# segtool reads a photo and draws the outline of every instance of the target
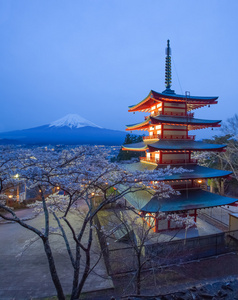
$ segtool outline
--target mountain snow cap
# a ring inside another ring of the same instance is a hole
[[[64,117],[53,122],[48,126],[51,127],[62,127],[66,126],[71,128],[79,128],[87,126],[103,128],[91,122],[76,114],[69,114]]]

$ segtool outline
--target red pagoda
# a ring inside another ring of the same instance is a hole
[[[159,199],[156,197],[145,196],[145,193],[141,194],[137,193],[136,199],[128,194],[127,201],[136,207],[150,224],[155,224],[154,228],[156,232],[173,228],[169,221],[158,221],[159,210],[167,214],[174,213],[193,216],[195,221],[197,217],[197,210],[205,208],[226,205],[234,202],[234,199],[211,193],[203,189],[207,184],[207,179],[218,178],[223,185],[223,179],[229,176],[232,172],[203,167],[198,165],[196,160],[192,158],[192,154],[197,151],[214,151],[216,152],[225,151],[226,145],[222,145],[210,144],[199,141],[195,141],[195,135],[189,135],[190,130],[200,129],[212,127],[220,127],[221,120],[207,120],[194,118],[194,114],[192,111],[201,107],[217,104],[218,97],[208,97],[190,96],[189,92],[184,95],[178,95],[171,88],[171,51],[168,39],[166,51],[166,60],[165,81],[166,89],[161,93],[151,90],[148,96],[137,104],[129,107],[129,112],[145,112],[150,113],[143,122],[127,126],[127,131],[138,130],[144,130],[148,131],[148,136],[143,137],[143,142],[133,144],[123,145],[123,150],[132,151],[141,151],[146,152],[146,156],[140,158],[140,162],[135,167],[140,170],[167,167],[168,165],[182,167],[190,171],[188,172],[175,174],[162,180],[170,184],[174,189],[180,191],[180,195],[164,199]]]

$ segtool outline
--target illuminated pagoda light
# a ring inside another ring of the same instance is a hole
[[[163,179],[164,182],[168,183],[176,190],[180,190],[180,195],[169,197],[171,198],[161,199],[142,193],[135,193],[126,196],[127,201],[139,210],[144,217],[151,225],[151,218],[153,219],[154,231],[158,232],[164,230],[171,229],[176,226],[167,220],[159,220],[159,212],[163,212],[167,214],[177,213],[183,216],[193,216],[196,223],[197,214],[197,210],[200,209],[230,204],[234,202],[234,199],[211,193],[205,190],[207,186],[207,179],[218,178],[222,188],[224,183],[223,179],[229,176],[232,172],[203,167],[198,165],[196,160],[192,158],[192,153],[206,151],[220,152],[225,150],[226,145],[208,144],[201,141],[195,141],[195,136],[188,134],[190,130],[207,128],[220,127],[221,120],[207,120],[194,118],[193,110],[209,105],[216,104],[218,97],[206,97],[192,96],[188,93],[181,95],[177,94],[171,88],[172,79],[171,74],[171,51],[169,41],[167,41],[165,70],[165,83],[166,89],[161,93],[151,90],[148,96],[137,104],[129,107],[129,112],[145,112],[150,113],[143,122],[136,124],[126,126],[128,131],[137,130],[144,130],[148,131],[148,136],[143,137],[143,142],[123,145],[123,150],[130,151],[138,151],[145,152],[146,156],[140,158],[140,163],[132,165],[128,165],[128,170],[131,168],[143,170],[144,169],[153,169],[166,167],[170,165],[173,167],[182,167],[190,171],[180,174],[175,174]]]

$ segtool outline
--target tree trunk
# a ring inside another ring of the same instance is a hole
[[[88,241],[88,246],[86,250],[84,252],[86,256],[86,261],[84,271],[82,277],[78,286],[78,290],[76,295],[76,299],[78,299],[82,291],[82,289],[88,276],[90,272],[91,256],[91,248],[93,236],[92,235],[92,218],[90,221],[90,225]]]
[[[47,256],[50,272],[55,288],[57,292],[57,296],[59,300],[65,300],[65,298],[63,290],[57,273],[53,256],[49,242],[48,238],[43,240],[45,252]]]
[[[138,269],[137,270],[136,285],[136,294],[139,295],[140,295],[141,291],[141,261],[140,252],[137,256]]]
[[[71,300],[77,299],[77,294],[79,278],[80,262],[81,256],[80,251],[80,247],[77,243],[76,246],[76,253],[75,258],[74,273],[73,284],[72,289]]]
[[[79,298],[82,291],[82,289],[88,276],[90,269],[90,249],[88,249],[85,254],[86,254],[86,265],[81,279],[79,284],[78,289],[76,296],[76,300],[77,299]]]

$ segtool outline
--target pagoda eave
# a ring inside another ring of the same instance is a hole
[[[130,125],[126,125],[127,129],[126,127],[126,131],[137,130],[147,130],[149,126],[150,118],[149,116],[146,120],[140,123],[138,123]]]
[[[182,126],[186,125],[195,126],[206,126],[203,128],[210,127],[220,127],[220,124],[221,120],[209,120],[203,119],[191,118],[184,116],[180,117],[182,116],[176,117],[178,116],[173,116],[159,115],[159,116],[152,117],[154,116],[150,116],[150,120],[151,124],[155,125],[158,124],[177,125],[181,125]]]
[[[221,127],[221,125],[219,124],[217,125],[205,125],[207,126],[203,125],[205,126],[200,125],[202,126],[189,125],[188,128],[189,132],[191,130],[196,130],[210,128]]]
[[[211,100],[202,100],[186,98],[184,96],[179,98],[173,98],[170,96],[169,98],[163,97],[155,98],[157,97],[153,97],[149,96],[137,104],[130,106],[128,112],[135,112],[137,111],[148,112],[153,104],[162,102],[179,103],[186,103],[188,108],[188,111],[196,109],[203,107],[207,105],[217,104],[218,102],[219,101]]]
[[[180,150],[185,151],[183,150],[196,151],[213,151],[218,152],[223,151],[223,150],[226,146],[227,145],[214,144],[210,144],[197,141],[191,141],[193,140],[188,141],[184,140],[176,140],[164,139],[160,139],[159,141],[154,143],[150,143],[147,145],[150,151],[154,152],[155,151],[176,151]]]
[[[215,97],[206,97],[185,95],[181,95],[173,93],[159,93],[152,90],[151,91],[151,98],[155,100],[162,101],[181,101],[189,103],[193,103],[210,104],[215,103],[218,98],[217,96]]]
[[[151,97],[151,91],[148,96],[137,104],[129,106],[129,110],[128,110],[129,112],[142,111],[150,110],[151,106],[160,101],[157,100],[152,98]]]
[[[149,112],[151,108],[151,104],[147,103],[144,103],[146,104],[140,106],[137,108],[132,108],[127,111],[130,112],[137,112],[135,111],[140,112]],[[154,100],[153,103],[154,105]]]
[[[212,207],[227,205],[236,202],[237,200],[233,198],[226,197],[216,194],[208,192],[203,190],[198,189],[196,190],[181,191],[180,195],[176,196],[173,196],[169,199],[158,199],[156,196],[151,198],[140,210],[144,212],[149,212],[154,213],[159,211],[164,212],[180,212],[197,209],[202,209]]]
[[[147,147],[144,149],[132,148],[128,148],[124,146],[122,146],[122,150],[125,151],[132,151],[141,152],[145,152],[148,148]]]
[[[130,144],[126,144],[122,145],[122,149],[128,151],[146,151],[148,149],[147,144],[143,143],[145,142],[140,142],[138,143]]]
[[[193,147],[195,148],[183,148],[184,151],[201,152],[211,152],[209,151],[216,152],[225,152],[225,149],[223,148],[199,148]],[[161,151],[174,151],[174,154],[176,151],[179,152],[181,148],[173,149],[169,147],[168,148],[164,147],[163,148],[150,146],[151,145],[147,145],[150,152]]]
[[[126,131],[141,130],[147,130],[149,126],[149,124],[145,124],[147,125],[139,126],[133,126],[129,127],[129,125],[126,129]]]
[[[188,103],[187,106],[187,111],[189,111],[201,108],[207,105],[211,105],[219,103],[217,102],[219,101],[214,101],[214,102],[203,104],[194,104],[194,103],[192,104]]]
[[[149,213],[166,212],[164,213],[178,212],[176,213],[197,209],[201,209],[220,206],[227,205],[231,204],[237,201],[237,199],[223,196],[199,189],[194,189],[192,190],[186,190],[180,191],[180,195],[173,195],[169,198],[158,198],[154,195],[151,199],[151,194],[153,194],[153,190],[150,190],[150,192],[144,191],[134,191],[136,192],[126,194],[124,197],[129,203],[141,212]]]
[[[168,182],[174,181],[191,180],[203,179],[220,178],[225,178],[229,177],[232,173],[231,171],[227,171],[214,169],[202,166],[200,166],[196,164],[170,164],[171,169],[172,168],[176,167],[177,168],[181,167],[187,170],[186,172],[180,173],[179,172],[174,174],[163,177],[162,179],[158,178],[157,181]],[[142,171],[148,169],[148,167],[143,163],[145,162],[136,162],[138,163],[134,163],[126,165],[125,164],[125,169],[130,172],[132,172],[136,170],[138,170]],[[155,166],[151,166],[150,170],[151,170],[152,174],[155,169],[162,169],[167,168],[168,164],[158,164]]]

